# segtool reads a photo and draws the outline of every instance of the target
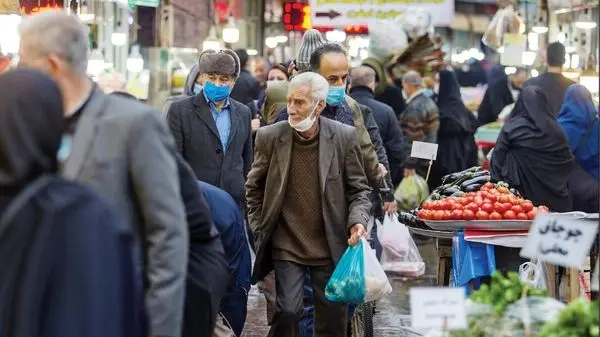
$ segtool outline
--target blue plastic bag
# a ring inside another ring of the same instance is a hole
[[[386,275],[373,250],[365,238],[361,238],[357,246],[348,248],[337,265],[325,289],[326,298],[330,301],[352,304],[358,304],[371,301],[377,301],[392,292],[392,288]]]
[[[341,303],[363,303],[366,290],[364,264],[364,260],[363,240],[360,240],[356,246],[347,248],[336,267],[325,288],[325,296],[329,301]]]

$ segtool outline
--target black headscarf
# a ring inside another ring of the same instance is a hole
[[[439,134],[464,133],[474,133],[477,126],[477,122],[474,116],[466,107],[463,102],[458,82],[454,73],[447,70],[443,70],[439,72],[440,83],[439,86],[439,92],[437,98],[437,103],[440,115],[440,125]]]
[[[565,135],[549,107],[548,98],[540,88],[535,85],[524,88],[510,116],[504,125],[498,139],[492,156],[491,167],[492,179],[503,180],[519,190],[525,197],[537,204],[546,204],[552,211],[563,212],[570,211],[572,207],[571,200],[567,187],[567,179],[572,169],[573,158]]]
[[[32,70],[17,69],[0,75],[0,215],[7,204],[27,185],[43,174],[57,172],[58,168],[57,152],[59,148],[64,127],[62,98],[59,88],[50,78],[43,74]]]

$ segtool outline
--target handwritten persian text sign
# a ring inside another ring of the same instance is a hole
[[[561,266],[574,268],[578,269],[582,268],[583,262],[591,247],[596,235],[598,228],[598,222],[581,219],[566,219],[554,216],[551,214],[538,214],[530,230],[528,238],[520,253],[521,257],[530,258],[535,257],[540,260]]]
[[[313,26],[330,26],[339,27],[347,25],[364,25],[377,22],[379,20],[394,20],[402,17],[405,10],[411,7],[418,7],[431,14],[433,26],[451,26],[454,12],[454,0],[309,0],[309,4],[311,9],[311,22]]]
[[[419,158],[429,160],[436,160],[438,148],[438,144],[425,142],[413,141],[411,151],[411,157]]]
[[[456,288],[414,287],[410,289],[410,299],[411,319],[412,327],[419,329],[434,328],[443,328],[444,326],[449,330],[467,329],[467,324],[465,306],[465,291],[461,288]]]

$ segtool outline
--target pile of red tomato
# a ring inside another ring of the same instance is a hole
[[[548,208],[544,206],[535,207],[531,201],[516,196],[510,192],[508,188],[502,186],[498,187],[492,183],[486,183],[479,191],[467,193],[460,197],[449,197],[439,200],[428,200],[423,203],[422,208],[418,213],[419,218],[426,220],[509,220],[533,220],[538,212],[549,212]]]

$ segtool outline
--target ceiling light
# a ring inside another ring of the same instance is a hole
[[[505,68],[505,74],[508,75],[515,74],[517,70],[516,67],[515,67],[510,66]]]
[[[239,29],[235,26],[234,19],[230,17],[227,26],[222,30],[223,41],[227,43],[236,43],[238,42],[240,37],[240,33]]]
[[[258,51],[255,49],[248,49],[247,52],[249,56],[254,56],[258,55]]]
[[[536,57],[536,53],[532,51],[526,51],[522,53],[522,61],[523,65],[530,66],[534,64]]]
[[[545,26],[538,25],[531,28],[532,31],[538,34],[544,34],[548,32],[549,28],[546,26]]]
[[[126,44],[127,40],[127,36],[125,33],[119,32],[115,32],[111,34],[111,41],[113,45],[118,46],[122,46]]]
[[[563,44],[566,42],[566,34],[561,32],[562,33],[558,33],[556,37],[557,41]]]
[[[593,29],[596,28],[597,24],[596,22],[592,21],[576,21],[575,24],[576,27],[580,29],[587,30]]]
[[[278,43],[276,39],[277,38],[271,37],[267,37],[265,40],[265,44],[268,48],[272,48],[271,49],[276,47]]]
[[[278,35],[280,36],[276,36],[275,39],[278,42],[276,43],[282,44],[288,42],[288,37],[284,35]]]
[[[535,77],[539,76],[539,72],[535,69],[532,69],[530,73],[531,73],[531,77]]]

